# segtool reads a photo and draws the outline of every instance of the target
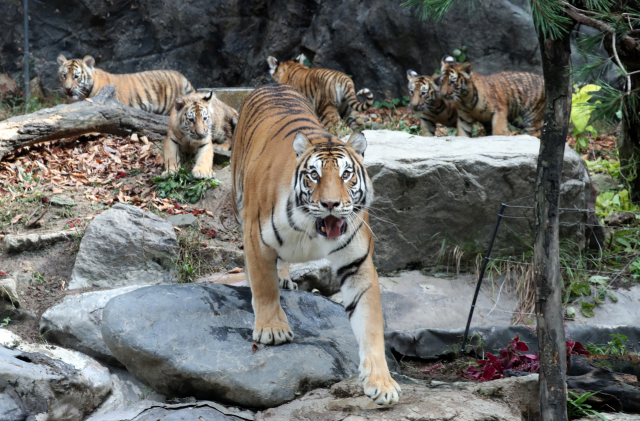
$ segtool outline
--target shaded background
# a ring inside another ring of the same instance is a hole
[[[87,54],[95,56],[99,68],[116,73],[126,73],[157,69],[175,69],[185,74],[195,87],[255,86],[271,82],[266,61],[268,55],[287,60],[302,52],[307,55],[315,67],[335,68],[353,76],[357,89],[368,87],[378,99],[406,96],[406,69],[430,74],[437,68],[441,57],[464,45],[468,47],[467,58],[481,74],[504,70],[517,70],[541,73],[540,56],[527,0],[492,0],[475,3],[475,8],[467,9],[468,2],[463,2],[453,9],[442,22],[421,21],[410,11],[400,6],[401,0],[184,0],[32,0],[29,7],[32,77],[39,76],[45,94],[52,94],[58,87],[56,56],[61,53],[68,58],[79,58]],[[21,0],[0,0],[0,71],[22,83],[22,48],[23,44],[22,5]]]

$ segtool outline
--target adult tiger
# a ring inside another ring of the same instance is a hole
[[[190,153],[195,154],[195,163],[191,174],[196,178],[210,178],[213,174],[214,143],[222,144],[226,141],[232,141],[233,132],[237,123],[238,115],[237,111],[219,100],[212,91],[204,93],[195,93],[176,99],[170,115],[167,133],[164,144],[164,154],[166,173],[173,173],[179,169],[181,153]]]
[[[170,110],[176,99],[194,92],[192,85],[181,73],[171,70],[151,71],[129,74],[112,74],[95,67],[95,59],[88,55],[81,59],[67,60],[63,55],[58,55],[57,62],[60,66],[58,72],[62,85],[63,92],[71,102],[95,96],[105,85],[115,85],[116,99],[126,105],[156,114],[169,114]]]
[[[456,101],[445,100],[440,93],[441,75],[435,73],[432,77],[426,76],[421,76],[412,70],[407,70],[407,78],[409,82],[409,95],[410,99],[409,106],[412,110],[416,111],[421,120],[422,132],[422,136],[434,136],[436,131],[436,124],[438,123],[448,127],[456,128],[458,116],[458,107]]]
[[[312,104],[323,125],[329,129],[340,126],[342,118],[346,118],[346,124],[354,131],[361,130],[364,124],[363,120],[353,114],[354,111],[361,112],[369,108],[373,103],[373,95],[366,87],[356,93],[353,81],[345,74],[337,70],[330,69],[310,68],[303,65],[305,58],[303,54],[298,58],[299,62],[287,61],[281,63],[270,55],[267,60],[270,68],[270,73],[276,82],[286,84],[295,88],[306,96]],[[363,96],[367,98],[365,103],[358,102],[357,96]]]
[[[458,136],[470,136],[472,132],[472,125],[476,121],[483,123],[491,123],[493,135],[508,135],[507,122],[514,122],[518,117],[522,117],[524,128],[527,134],[539,137],[541,130],[545,104],[544,79],[540,76],[535,74],[522,72],[502,72],[486,76],[474,73],[472,63],[453,63],[443,59],[441,70],[443,75],[441,93],[446,99],[455,99],[458,103]]]
[[[399,386],[390,376],[385,357],[382,314],[377,274],[372,261],[374,239],[369,227],[367,208],[373,200],[372,186],[362,162],[366,144],[364,134],[354,133],[347,143],[328,133],[315,116],[312,105],[296,90],[286,85],[274,84],[256,89],[243,103],[234,137],[234,152],[232,156],[232,191],[236,216],[243,225],[247,275],[252,289],[255,320],[253,339],[266,344],[279,344],[292,341],[294,336],[279,300],[278,277],[288,279],[288,262],[301,262],[327,257],[332,263],[334,276],[339,279],[347,313],[360,348],[360,373],[365,393],[379,404],[389,404],[398,401]]]

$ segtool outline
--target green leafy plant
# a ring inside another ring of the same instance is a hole
[[[44,273],[33,272],[32,276],[30,281],[42,284],[42,283],[46,283],[46,279],[44,277]]]
[[[153,178],[152,182],[156,184],[158,196],[165,198],[169,198],[183,202],[192,203],[197,202],[208,189],[219,186],[221,181],[214,179],[197,179],[182,166],[176,173],[165,176]]]
[[[386,99],[383,101],[375,101],[373,105],[374,108],[387,108],[391,109],[395,108],[401,103],[401,99],[399,98],[395,98],[391,99]]]
[[[4,327],[8,326],[11,321],[11,318],[9,317],[5,317],[1,323],[0,321],[0,328],[4,328]]]
[[[590,174],[601,173],[607,174],[616,179],[620,177],[620,160],[606,160],[599,158],[594,161],[586,161],[587,166]]]
[[[624,189],[617,192],[615,191],[606,191],[599,194],[596,200],[596,215],[600,218],[604,218],[616,212],[624,211],[633,212],[640,210],[640,208],[632,203],[629,194],[628,190]]]
[[[466,61],[466,55],[467,47],[463,46],[459,49],[455,49],[453,52],[453,57],[455,58],[456,62],[460,62],[461,63]]]
[[[588,124],[590,120],[593,108],[588,106],[589,101],[593,96],[592,92],[596,92],[600,90],[601,86],[590,84],[579,88],[575,85],[576,93],[572,94],[572,102],[570,119],[572,124],[574,125],[573,135],[576,136],[576,147],[578,148],[587,149],[589,145],[589,139],[583,134],[589,133],[593,136],[594,140],[597,136],[597,132],[593,126]]]
[[[591,397],[597,394],[599,392],[591,392],[580,395],[574,392],[568,391],[571,396],[567,396],[567,413],[570,418],[575,418],[577,417],[594,415],[604,421],[609,421],[603,414],[595,410],[590,405],[585,402]]]
[[[611,334],[612,339],[606,344],[590,344],[586,345],[586,349],[593,354],[602,355],[613,355],[611,356],[628,355],[629,353],[629,349],[626,344],[628,337],[622,334]]]

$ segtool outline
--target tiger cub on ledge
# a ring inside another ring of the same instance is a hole
[[[176,99],[170,115],[167,133],[164,144],[165,173],[172,173],[178,170],[180,165],[180,155],[186,153],[195,154],[195,164],[191,174],[196,178],[207,178],[213,175],[213,164],[214,150],[213,143],[221,144],[227,140],[232,141],[233,132],[238,120],[238,112],[217,98],[212,90],[205,93],[195,93]]]
[[[115,85],[116,99],[125,105],[156,114],[169,114],[172,106],[177,98],[194,92],[192,85],[181,73],[172,70],[150,71],[128,74],[112,74],[95,67],[95,59],[88,55],[81,59],[68,60],[62,55],[58,55],[57,60],[59,67],[58,73],[62,84],[62,90],[70,103],[86,98],[94,97],[105,85]]]
[[[342,118],[346,118],[346,124],[354,131],[363,130],[364,122],[353,114],[353,111],[361,112],[369,108],[373,103],[373,95],[366,87],[356,93],[353,81],[345,74],[337,70],[329,69],[310,68],[302,64],[306,58],[302,55],[298,57],[299,62],[287,61],[281,63],[270,55],[267,60],[270,68],[270,73],[276,82],[292,86],[306,96],[313,105],[316,113],[325,127],[329,129],[340,126]],[[363,96],[367,98],[365,103],[360,103],[356,96]]]
[[[421,118],[422,136],[435,136],[437,123],[449,127],[456,128],[458,119],[457,102],[445,100],[440,93],[441,75],[437,73],[430,77],[426,76],[421,76],[412,70],[407,70],[407,78],[409,82],[409,95],[410,99],[409,106]]]
[[[518,72],[503,72],[485,76],[475,73],[471,62],[455,63],[445,57],[441,63],[442,81],[441,92],[445,99],[456,100],[458,104],[458,136],[471,136],[473,122],[491,123],[493,135],[509,135],[507,122],[514,122],[517,117],[522,117],[525,132],[530,135],[540,137],[545,104],[544,82],[543,77],[532,73]]]
[[[280,304],[278,277],[290,278],[286,267],[278,271],[279,262],[304,262],[327,257],[331,262],[333,273],[340,282],[345,308],[360,349],[360,377],[366,394],[378,404],[387,405],[398,401],[400,388],[390,375],[385,358],[382,311],[377,273],[372,260],[374,238],[368,223],[368,208],[373,200],[372,184],[363,165],[363,157],[367,144],[363,133],[354,133],[346,143],[326,131],[317,118],[311,103],[298,91],[286,85],[274,84],[258,88],[244,100],[234,138],[234,151],[232,157],[232,197],[236,218],[242,224],[247,276],[253,295],[252,303],[255,314],[253,341],[276,345],[293,341],[294,335],[288,323],[288,319]]]

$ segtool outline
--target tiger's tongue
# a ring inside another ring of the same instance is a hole
[[[330,216],[324,218],[324,222],[326,230],[326,234],[328,238],[335,238],[341,236],[341,228],[344,222],[343,220],[330,215]]]

